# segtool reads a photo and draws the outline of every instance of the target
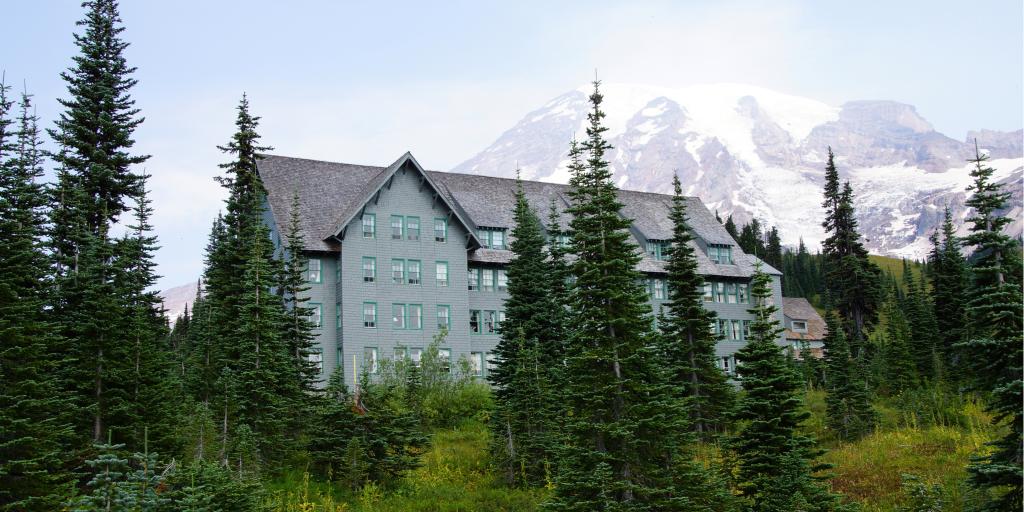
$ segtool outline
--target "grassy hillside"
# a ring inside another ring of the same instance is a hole
[[[906,509],[900,507],[941,501],[943,510],[949,512],[963,511],[974,498],[965,485],[965,467],[972,454],[996,435],[988,424],[989,418],[974,401],[926,392],[914,397],[912,404],[885,401],[875,404],[881,418],[881,426],[877,432],[855,443],[837,443],[830,440],[824,430],[824,394],[812,390],[804,402],[812,415],[805,427],[820,437],[828,452],[823,460],[834,465],[831,481],[834,489],[862,505],[865,512],[893,512]],[[272,484],[273,496],[269,501],[274,511],[333,512],[366,511],[389,512],[536,511],[547,490],[513,490],[505,488],[489,470],[487,462],[488,431],[480,422],[470,422],[458,428],[438,431],[432,437],[432,445],[423,458],[423,465],[388,489],[371,485],[356,493],[347,492],[328,482],[311,482],[298,471]],[[901,411],[916,410],[916,415]]]

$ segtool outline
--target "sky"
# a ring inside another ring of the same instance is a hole
[[[1024,17],[1021,0],[999,1],[633,1],[457,1],[441,2],[263,1],[124,1],[121,6],[128,60],[139,82],[131,93],[146,120],[136,132],[137,152],[153,155],[141,170],[151,174],[154,222],[162,247],[157,256],[160,289],[194,281],[202,273],[202,252],[212,220],[221,207],[224,193],[213,180],[226,158],[215,148],[231,137],[236,106],[243,92],[249,96],[253,113],[262,117],[261,133],[275,154],[385,166],[409,149],[429,169],[448,170],[482,150],[525,115],[555,97],[594,79],[675,87],[706,83],[732,82],[750,84],[839,105],[849,100],[884,99],[910,103],[941,132],[961,140],[969,129],[1017,130],[1024,125]],[[59,76],[76,52],[72,35],[83,11],[78,2],[63,0],[5,1],[0,36],[0,67],[9,85],[32,92],[44,125],[51,127],[67,88]]]

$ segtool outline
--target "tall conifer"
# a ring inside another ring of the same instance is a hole
[[[961,240],[956,236],[951,213],[947,206],[941,230],[941,240],[937,232],[932,239],[933,248],[929,259],[933,306],[939,335],[937,351],[942,355],[944,364],[949,367],[958,366],[955,346],[967,339],[968,327],[965,301],[967,297],[968,283],[967,264],[961,252]],[[958,371],[950,375],[958,375]]]
[[[971,484],[991,491],[995,496],[987,507],[992,510],[1021,510],[1024,491],[1022,440],[1024,416],[1021,409],[1022,397],[1022,311],[1020,246],[1001,230],[1013,220],[1001,214],[1010,196],[999,183],[992,181],[993,170],[986,162],[989,158],[976,150],[976,157],[971,161],[975,167],[971,172],[973,182],[969,189],[973,193],[966,203],[976,211],[968,221],[972,224],[970,233],[965,239],[965,245],[974,248],[971,285],[967,310],[971,339],[961,345],[965,362],[971,370],[971,380],[976,389],[990,394],[987,407],[996,422],[1006,421],[1009,431],[1004,437],[990,443],[991,451],[975,460],[968,468]]]
[[[704,308],[701,290],[705,280],[698,270],[695,252],[692,245],[694,238],[689,229],[685,202],[678,177],[673,176],[674,197],[669,217],[673,224],[673,233],[666,266],[669,295],[665,317],[659,324],[668,350],[665,360],[671,368],[673,382],[680,384],[683,397],[687,399],[691,423],[698,436],[706,440],[716,433],[722,432],[727,424],[727,417],[734,402],[733,389],[726,376],[717,366],[715,350],[717,339],[711,328],[716,317],[715,313]]]

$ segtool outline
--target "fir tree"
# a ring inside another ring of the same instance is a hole
[[[823,206],[827,216],[822,224],[828,236],[822,244],[825,268],[826,286],[844,322],[854,359],[862,361],[866,328],[873,324],[881,297],[879,282],[880,270],[868,258],[868,253],[861,242],[854,210],[852,188],[848,181],[840,188],[838,172],[834,164],[834,155],[829,147],[825,176],[824,201]]]
[[[1013,220],[1001,214],[1010,196],[1000,184],[992,181],[993,170],[986,162],[988,157],[976,150],[976,157],[971,161],[975,167],[971,173],[973,182],[969,189],[973,194],[965,204],[976,211],[968,220],[972,225],[964,245],[974,248],[971,285],[967,310],[971,339],[960,345],[965,363],[971,370],[973,388],[991,394],[986,407],[994,415],[993,422],[1007,422],[1010,431],[1002,438],[990,443],[991,452],[978,457],[968,468],[972,485],[989,490],[994,495],[987,507],[992,510],[1021,510],[1024,490],[1022,443],[1023,415],[1021,410],[1022,394],[1022,311],[1020,246],[1001,230]]]
[[[708,440],[712,434],[722,432],[727,424],[727,416],[734,400],[732,386],[727,381],[726,375],[717,367],[715,349],[718,337],[710,329],[717,316],[704,308],[702,294],[704,278],[698,271],[696,256],[692,244],[694,239],[687,223],[686,205],[678,177],[673,176],[673,204],[668,217],[673,223],[673,233],[666,266],[669,295],[668,310],[663,321],[659,322],[668,352],[664,357],[671,369],[673,382],[680,384],[682,397],[688,400],[691,424],[700,438]]]
[[[282,296],[286,308],[284,335],[302,391],[312,392],[319,375],[317,365],[311,361],[310,356],[314,349],[315,340],[314,327],[310,319],[313,309],[307,305],[309,299],[306,293],[310,288],[307,283],[308,258],[304,254],[304,238],[300,221],[300,204],[298,194],[294,193],[286,236],[286,253],[283,258],[284,265],[278,290]]]
[[[965,300],[967,296],[968,284],[967,264],[961,252],[961,242],[956,235],[950,210],[946,207],[941,231],[941,241],[937,233],[932,238],[933,248],[929,258],[933,305],[939,337],[937,350],[942,355],[944,364],[948,367],[956,367],[956,345],[966,340],[967,332],[967,320]]]
[[[682,447],[689,429],[683,404],[676,396],[658,356],[646,291],[640,283],[642,275],[635,269],[640,257],[635,245],[630,242],[629,221],[620,215],[621,207],[605,156],[610,147],[604,138],[602,98],[596,81],[586,139],[582,146],[588,156],[584,165],[570,180],[573,271],[576,280],[570,301],[572,308],[566,354],[565,377],[560,390],[560,400],[565,408],[565,428],[554,494],[546,506],[548,510],[679,510],[694,507],[680,487],[678,466],[684,463]]]
[[[6,98],[9,88],[0,81],[0,241],[0,329],[0,510],[37,511],[57,509],[71,489],[71,476],[68,471],[73,453],[71,427],[65,415],[70,404],[56,377],[61,355],[53,348],[57,341],[45,312],[48,263],[44,250],[46,193],[39,180],[43,174],[36,117],[28,94],[22,94],[20,124],[15,131],[9,115],[13,103]]]
[[[852,358],[846,334],[837,312],[831,311],[826,314],[827,332],[824,342],[827,422],[830,428],[839,439],[857,439],[872,430],[876,420],[874,411],[872,408],[865,375],[861,365]]]
[[[111,226],[130,208],[131,200],[139,195],[141,178],[131,170],[149,157],[131,154],[134,130],[142,123],[129,92],[136,82],[123,54],[128,44],[120,38],[123,29],[115,0],[97,0],[83,3],[87,15],[78,24],[85,32],[74,36],[79,52],[72,67],[61,76],[68,85],[69,98],[59,100],[64,109],[50,133],[59,150],[51,156],[58,165],[58,184],[54,192],[51,220],[55,226],[51,240],[56,269],[50,312],[63,338],[70,341],[62,348],[69,362],[61,368],[80,410],[78,427],[83,434],[89,430],[94,441],[104,439],[107,429],[116,426],[130,433],[135,420],[132,399],[132,345],[125,319],[130,317],[126,283],[119,279],[117,265],[125,262],[124,247],[109,235]]]
[[[916,367],[918,376],[925,380],[932,380],[940,373],[939,354],[935,343],[939,338],[937,321],[934,315],[934,310],[923,281],[923,274],[921,280],[915,279],[909,266],[905,266],[903,277],[906,294],[901,306],[908,325],[910,355]]]
[[[765,247],[763,237],[762,229],[760,221],[755,218],[750,223],[743,226],[739,235],[738,242],[742,250],[746,253],[755,255],[762,258],[765,254]]]
[[[882,306],[881,313],[881,323],[885,324],[885,329],[880,352],[884,362],[884,387],[892,394],[896,394],[914,387],[918,385],[918,370],[911,350],[912,340],[911,329],[897,296],[896,290],[892,289]]]
[[[765,250],[763,259],[767,263],[777,269],[782,269],[782,249],[780,235],[777,227],[773,227],[767,232],[766,239]]]
[[[558,366],[562,358],[560,347],[562,340],[556,337],[559,329],[554,314],[561,308],[552,298],[542,225],[526,199],[521,180],[517,179],[516,198],[510,248],[514,256],[508,268],[508,298],[505,302],[506,318],[501,327],[501,337],[494,351],[497,361],[488,378],[494,386],[496,408],[491,427],[493,438],[492,453],[508,484],[538,484],[544,481],[545,473],[552,464],[554,420],[551,371]]]
[[[802,433],[799,425],[810,415],[801,408],[802,382],[776,342],[782,330],[776,317],[779,308],[769,303],[771,295],[771,278],[758,267],[752,281],[751,298],[754,305],[749,311],[755,318],[750,327],[749,343],[736,353],[738,374],[744,393],[740,396],[735,415],[744,425],[730,444],[736,454],[738,466],[738,488],[750,511],[779,511],[799,503],[799,510],[829,511],[837,509],[838,497],[829,493],[822,483],[812,477],[812,473],[826,468],[813,462],[822,453],[813,438]]]
[[[736,225],[732,215],[730,214],[726,221],[724,225],[727,231],[734,240],[739,241],[739,233]]]

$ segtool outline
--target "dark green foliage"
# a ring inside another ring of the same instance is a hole
[[[158,471],[157,456],[146,451],[128,456],[123,453],[124,444],[113,445],[108,442],[95,445],[96,457],[85,462],[93,476],[86,485],[89,493],[78,497],[70,503],[70,510],[77,512],[96,512],[116,510],[149,511],[156,511],[170,504],[170,500],[160,492],[164,478]]]
[[[992,510],[1021,510],[1024,490],[1024,455],[1022,451],[1022,387],[1022,311],[1020,246],[1001,229],[1013,220],[1000,214],[1010,196],[999,184],[991,181],[993,169],[986,164],[987,156],[978,153],[973,161],[975,168],[971,173],[974,182],[969,189],[973,194],[965,204],[975,209],[975,215],[967,220],[972,224],[970,233],[964,240],[965,246],[973,247],[972,274],[967,311],[970,333],[969,341],[959,345],[963,352],[963,361],[971,371],[971,383],[975,389],[989,394],[987,407],[996,422],[1006,422],[1009,430],[1005,437],[991,443],[990,452],[981,456],[968,468],[973,486],[992,491],[994,495],[987,507]]]
[[[826,320],[828,332],[824,340],[827,419],[829,427],[838,438],[845,440],[856,439],[871,431],[877,421],[876,414],[871,406],[871,398],[863,365],[851,356],[848,340],[837,313],[829,311],[826,315]]]
[[[762,258],[768,264],[777,269],[782,269],[782,249],[780,235],[777,227],[773,226],[767,233],[766,237],[765,248]]]
[[[738,231],[732,215],[729,215],[724,225],[725,228],[730,235],[733,239],[738,241],[739,237],[739,233]]]
[[[279,284],[277,290],[283,299],[286,311],[283,337],[292,359],[301,389],[306,392],[312,391],[319,374],[318,367],[309,359],[315,344],[314,326],[310,319],[313,309],[307,306],[309,299],[305,294],[310,288],[307,283],[307,275],[308,259],[303,252],[303,236],[300,223],[300,203],[297,193],[292,200],[290,220],[286,235],[286,254],[282,257],[284,261]]]
[[[554,298],[551,286],[555,279],[549,267],[542,224],[527,201],[520,182],[518,182],[510,249],[514,256],[508,267],[508,298],[505,302],[506,318],[501,327],[501,339],[495,349],[496,365],[489,373],[489,379],[494,387],[495,409],[491,425],[493,444],[491,449],[495,463],[509,485],[541,485],[553,466],[557,409],[554,383],[558,380],[562,359],[562,306]]]
[[[567,338],[565,377],[560,388],[560,400],[565,408],[564,434],[554,492],[546,509],[559,511],[594,510],[690,510],[712,501],[687,494],[682,487],[680,466],[688,463],[683,450],[689,430],[685,408],[659,361],[660,348],[651,330],[652,320],[640,274],[635,269],[640,257],[628,230],[630,221],[618,215],[621,208],[605,155],[610,148],[604,138],[602,97],[595,82],[586,140],[582,145],[587,161],[570,178],[572,205],[572,273],[576,279],[571,296],[570,333]]]
[[[247,476],[234,474],[231,470],[215,463],[198,460],[170,473],[164,482],[166,489],[160,494],[168,496],[169,503],[160,508],[160,512],[253,512],[263,510],[265,492],[259,481]]]
[[[801,237],[796,253],[788,249],[783,252],[781,270],[783,274],[782,282],[783,296],[788,297],[800,297],[807,298],[812,304],[821,305],[820,295],[824,288],[824,281],[821,267],[822,259],[820,254],[810,254]]]
[[[916,280],[905,260],[903,273],[905,296],[901,303],[901,312],[906,318],[908,325],[909,341],[908,345],[911,357],[916,367],[916,373],[923,380],[934,380],[941,372],[942,367],[940,363],[941,357],[936,344],[939,339],[939,335],[937,321],[934,315],[934,307],[925,286],[923,274],[920,280]]]
[[[869,260],[867,251],[860,240],[853,202],[853,193],[848,181],[840,187],[838,172],[834,164],[834,155],[829,147],[829,155],[825,173],[824,202],[826,217],[823,223],[827,237],[822,246],[824,261],[826,286],[844,323],[853,357],[860,360],[863,354],[866,329],[874,323],[881,297],[881,290],[879,285],[880,269]]]
[[[768,303],[771,293],[771,278],[758,268],[753,279],[751,296],[754,306],[750,311],[755,316],[747,345],[736,353],[738,373],[743,390],[734,416],[744,424],[729,445],[736,455],[738,470],[736,474],[738,488],[746,503],[745,509],[756,511],[805,510],[827,511],[836,510],[839,499],[811,474],[825,468],[813,462],[822,453],[815,440],[800,431],[800,424],[810,415],[801,408],[802,381],[776,342],[782,329],[776,319],[777,307]]]
[[[912,328],[898,299],[896,290],[891,290],[882,306],[880,316],[881,320],[885,325],[885,329],[878,338],[880,346],[875,350],[882,359],[883,373],[877,384],[881,392],[892,395],[896,395],[917,386],[919,382],[918,371],[911,349],[912,341]]]
[[[673,204],[669,216],[673,223],[673,233],[666,266],[669,295],[666,313],[659,323],[666,350],[665,360],[671,374],[671,380],[680,387],[681,398],[686,399],[692,428],[702,440],[709,440],[714,434],[723,432],[728,423],[727,418],[734,403],[734,394],[725,374],[717,367],[715,350],[717,337],[711,328],[716,317],[715,313],[704,309],[702,293],[705,278],[698,272],[696,255],[692,245],[693,237],[688,228],[685,202],[678,177],[673,176],[674,193]]]
[[[57,509],[70,489],[69,461],[74,454],[68,449],[73,439],[66,412],[69,402],[56,377],[61,355],[55,350],[56,338],[45,312],[48,263],[43,247],[46,231],[44,211],[47,199],[43,185],[37,181],[43,176],[36,118],[27,94],[22,95],[20,120],[15,131],[9,115],[13,103],[6,98],[9,88],[0,82],[0,389],[0,510],[36,511]]]
[[[743,226],[737,241],[740,246],[745,253],[751,254],[764,258],[766,250],[762,228],[760,221],[755,218],[750,223]]]
[[[938,331],[937,350],[942,357],[943,364],[948,368],[958,368],[955,345],[966,340],[967,330],[966,302],[968,285],[968,271],[965,259],[961,253],[961,242],[956,235],[949,207],[945,211],[941,241],[937,233],[931,237],[933,248],[929,257],[929,271],[934,312]],[[950,376],[960,377],[954,372]]]

